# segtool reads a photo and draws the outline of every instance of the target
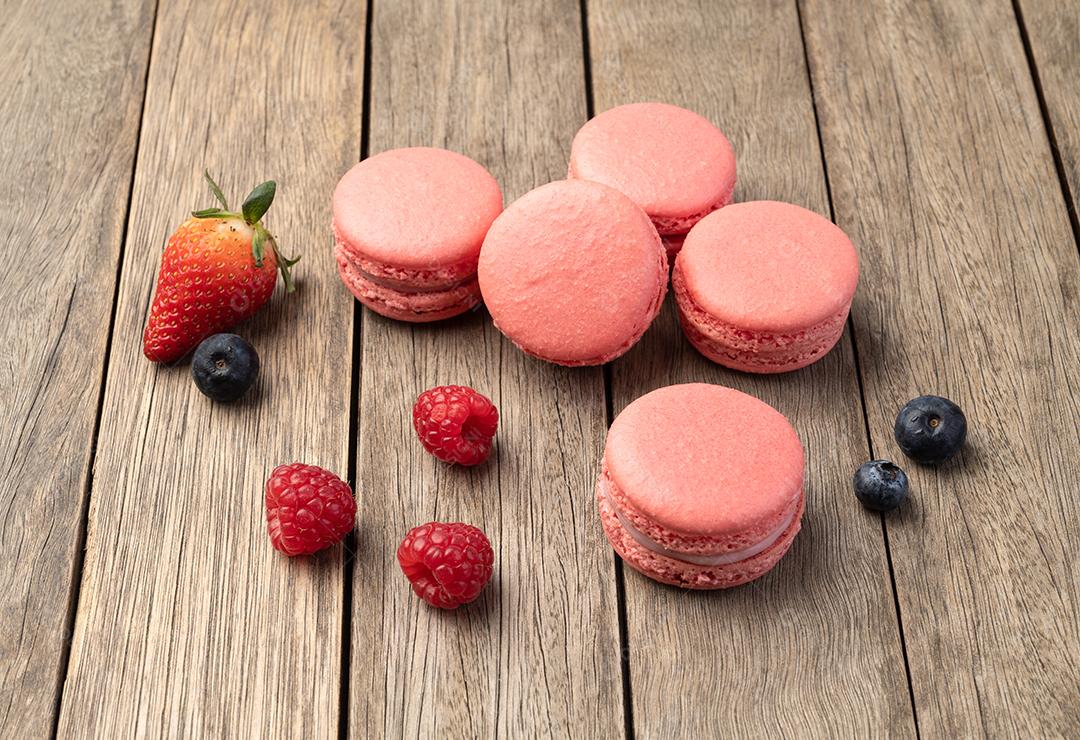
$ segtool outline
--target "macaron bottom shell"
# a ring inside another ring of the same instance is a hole
[[[763,332],[746,329],[718,321],[699,306],[690,294],[677,263],[672,276],[672,285],[679,311],[679,320],[685,334],[695,349],[713,362],[738,371],[762,374],[789,372],[809,366],[824,356],[836,345],[843,333],[850,305],[818,324],[790,332]]]
[[[358,300],[374,312],[393,319],[417,323],[438,321],[460,315],[479,305],[481,301],[479,286],[475,275],[463,282],[440,289],[434,288],[412,291],[401,290],[375,281],[353,262],[340,245],[334,250],[340,276],[345,285]]]
[[[630,566],[652,580],[679,587],[698,590],[714,590],[739,586],[761,577],[770,571],[787,552],[801,528],[801,519],[804,508],[804,496],[800,491],[797,509],[789,524],[771,545],[750,557],[735,562],[712,565],[701,565],[673,558],[644,546],[624,526],[613,503],[604,492],[602,484],[597,486],[597,503],[604,532],[615,551]]]

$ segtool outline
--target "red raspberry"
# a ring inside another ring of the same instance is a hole
[[[400,565],[417,595],[429,604],[438,608],[451,609],[475,600],[492,575],[494,554],[489,540],[480,529],[467,524],[431,522],[411,529],[398,547],[397,556]]]
[[[425,391],[418,397],[413,410],[413,423],[423,445],[432,454],[442,461],[470,466],[479,464],[489,456],[498,423],[498,411],[490,400],[469,387],[457,386],[440,386]]]
[[[293,463],[276,467],[267,482],[265,488],[268,528],[273,547],[289,556],[313,554],[340,541],[354,527],[356,505],[349,485],[329,471],[316,466]]]

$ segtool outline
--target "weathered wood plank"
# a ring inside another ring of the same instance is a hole
[[[0,737],[43,737],[50,733],[61,683],[71,603],[73,599],[94,430],[99,403],[122,232],[131,180],[155,3],[139,0],[102,4],[77,1],[5,4],[0,34],[0,248],[5,265],[0,311],[7,318],[0,329],[4,371],[0,374],[0,474],[4,481],[0,502]]]
[[[355,158],[361,118],[364,4],[356,3],[228,2],[163,2],[159,11],[91,500],[85,569],[60,723],[60,736],[335,736],[339,720],[343,570],[340,547],[313,559],[285,559],[269,546],[261,488],[274,464],[299,459],[345,473],[348,459],[352,308],[337,279],[328,234],[330,196],[337,173]],[[280,191],[267,221],[287,252],[301,252],[298,293],[285,299],[280,295],[256,318],[238,328],[261,351],[262,375],[252,394],[233,406],[214,405],[195,390],[186,363],[174,368],[153,366],[141,356],[141,335],[164,240],[192,206],[209,202],[200,174],[205,165],[218,175],[225,191],[238,198],[262,178],[276,177]]]
[[[565,370],[529,359],[499,335],[483,312],[431,326],[413,326],[387,320],[364,310],[358,468],[362,513],[355,570],[351,671],[351,734],[360,737],[395,736],[446,737],[621,736],[623,729],[615,584],[609,552],[592,536],[593,492],[605,426],[604,389],[600,369]],[[375,4],[372,50],[371,152],[412,145],[444,146],[468,154],[487,166],[502,184],[507,203],[538,184],[565,176],[569,142],[586,113],[578,3],[574,0],[493,3],[477,0],[440,4],[417,1]],[[408,528],[433,519],[477,523],[491,536],[496,552],[495,580],[477,602],[455,613],[440,613],[417,600],[397,565],[394,550]],[[445,383],[469,384],[493,398],[501,413],[497,450],[486,465],[473,470],[445,466],[423,451],[411,426],[411,405],[424,388]]]
[[[938,469],[908,465],[915,499],[887,523],[920,729],[924,736],[1075,736],[1080,725],[1080,617],[1080,573],[1074,556],[1080,544],[1074,469],[1079,450],[1080,398],[1077,373],[1080,266],[1013,12],[1008,2],[950,3],[895,2],[883,9],[855,0],[837,3],[807,0],[803,15],[837,220],[864,249],[864,278],[854,319],[874,450],[879,456],[902,457],[891,436],[892,420],[905,400],[922,392],[937,392],[958,402],[968,415],[971,442],[957,460]]]
[[[880,518],[860,509],[850,491],[852,472],[868,455],[851,343],[848,337],[822,361],[806,370],[779,376],[759,377],[728,371],[700,357],[681,334],[671,300],[641,344],[613,366],[612,389],[615,413],[648,390],[673,383],[703,381],[736,387],[772,403],[792,420],[804,443],[807,457],[807,509],[802,529],[788,555],[770,575],[743,588],[711,593],[683,591],[654,583],[625,567],[631,693],[635,728],[639,737],[790,735],[845,736],[912,735],[914,728]],[[591,0],[588,6],[594,95],[598,112],[620,103],[657,99],[690,107],[716,122],[731,138],[738,156],[737,200],[777,198],[830,214],[795,3],[673,2],[658,14],[642,1]],[[856,238],[861,254],[872,247]]]
[[[1043,100],[1048,114],[1051,137],[1056,147],[1067,183],[1074,217],[1080,209],[1080,76],[1077,72],[1080,67],[1080,3],[1051,0],[1017,0],[1016,4],[1026,31],[1032,57],[1036,67]]]

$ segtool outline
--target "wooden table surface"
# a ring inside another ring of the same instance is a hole
[[[534,737],[905,736],[1080,736],[1080,509],[1076,472],[1080,449],[1080,3],[1055,0],[766,0],[457,0],[243,0],[6,0],[0,32],[0,236],[4,259],[0,443],[0,736]],[[863,269],[848,332],[826,359],[799,373],[755,378],[707,363],[682,338],[670,303],[639,346],[606,368],[565,369],[530,360],[499,335],[483,312],[431,326],[398,324],[361,309],[338,280],[331,251],[330,195],[338,177],[361,156],[404,145],[442,146],[471,155],[497,175],[508,201],[565,173],[571,137],[592,112],[637,100],[663,100],[698,110],[730,135],[739,157],[738,199],[785,199],[832,217],[856,242]],[[732,385],[767,400],[791,418],[808,452],[808,494],[805,524],[790,553],[768,577],[729,592],[687,592],[658,585],[622,565],[603,537],[592,496],[607,424],[629,401],[658,386],[693,380]],[[268,222],[288,253],[301,252],[298,290],[240,328],[262,352],[263,374],[252,396],[233,406],[213,405],[195,391],[186,366],[156,367],[141,357],[141,338],[163,242],[192,207],[210,203],[200,176],[207,166],[232,194],[273,176],[280,192]],[[359,525],[344,547],[292,561],[270,549],[261,489],[273,465],[296,459],[335,469],[356,485]],[[855,504],[851,472],[871,457],[902,458],[890,430],[902,402],[925,391],[952,397],[968,413],[971,440],[959,459],[937,469],[908,465],[914,499],[884,519]],[[427,608],[412,595],[393,555],[407,528],[434,518],[481,524],[496,546],[495,580],[476,604],[450,614]],[[490,394],[502,413],[496,455],[479,469],[448,468],[421,451],[409,422],[412,400],[425,386],[464,382]]]

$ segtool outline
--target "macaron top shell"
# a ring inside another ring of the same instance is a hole
[[[644,208],[651,217],[659,219],[683,219],[706,213],[732,194],[736,175],[734,150],[725,135],[709,121],[696,113],[676,106],[659,103],[638,103],[616,107],[595,116],[578,131],[572,143],[570,159],[570,172],[573,177],[599,182],[618,189]]]
[[[542,185],[514,202],[498,217],[485,238],[478,269],[480,291],[497,327],[522,349],[545,360],[565,364],[600,364],[627,350],[655,317],[666,290],[667,270],[666,254],[654,227],[642,209],[616,190],[594,182],[567,180]]]
[[[726,387],[698,383],[663,387],[636,399],[619,414],[611,426],[606,443],[604,465],[611,480],[633,509],[656,525],[682,535],[716,537],[732,536],[748,530],[771,529],[790,509],[802,490],[804,469],[803,448],[792,426],[781,413],[754,397]]]
[[[381,264],[414,269],[429,269],[476,260],[486,232],[502,208],[502,196],[497,182],[483,166],[463,155],[442,149],[417,147],[389,150],[368,158],[353,166],[339,181],[333,196],[333,220],[339,238],[367,259]]]
[[[705,217],[689,233],[676,263],[692,301],[719,321],[753,331],[794,331],[817,325],[848,309],[856,288],[858,277],[858,258],[852,243],[841,229],[819,214],[791,204],[772,201],[755,201],[730,205]]]

